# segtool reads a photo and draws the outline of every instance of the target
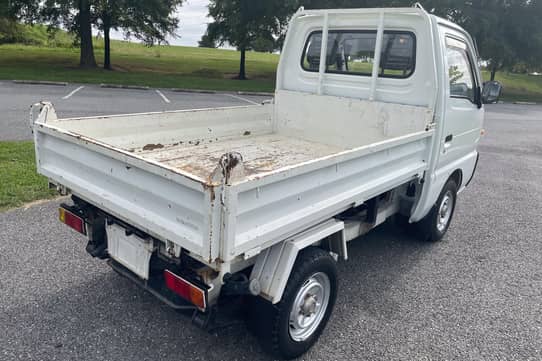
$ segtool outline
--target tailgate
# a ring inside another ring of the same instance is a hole
[[[88,202],[163,241],[169,240],[205,260],[214,260],[218,254],[218,247],[211,244],[212,219],[220,213],[214,206],[213,189],[205,186],[196,180],[118,149],[55,128],[53,124],[40,123],[40,118],[34,125],[37,167],[39,172],[54,182],[67,187],[70,191]]]

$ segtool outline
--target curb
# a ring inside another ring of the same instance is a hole
[[[529,102],[517,101],[512,104],[521,105],[538,105],[538,103],[534,102]]]
[[[225,93],[223,92],[222,92],[214,90],[207,90],[195,89],[175,88],[170,88],[169,91],[176,92],[195,93],[210,94],[214,94]]]
[[[239,95],[245,95],[262,96],[272,96],[276,95],[274,93],[264,92],[257,92],[243,91],[239,91],[235,93]]]
[[[45,81],[24,80],[13,80],[12,82],[16,84],[23,84],[42,85],[47,85],[62,86],[66,86],[70,83],[65,82]]]
[[[103,83],[99,85],[102,88],[125,89],[138,90],[149,90],[150,88],[151,87],[145,86],[138,86],[128,85],[108,84]]]

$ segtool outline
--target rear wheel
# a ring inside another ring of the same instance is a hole
[[[430,211],[422,220],[415,224],[417,230],[422,239],[426,241],[435,242],[440,241],[447,231],[451,223],[455,209],[457,198],[457,185],[453,179],[448,180],[440,194],[435,204]]]
[[[325,327],[333,309],[337,293],[338,280],[336,263],[330,255],[322,249],[311,247],[303,251],[298,257],[291,273],[281,301],[274,305],[260,297],[253,297],[249,313],[249,326],[258,337],[265,350],[278,357],[288,359],[294,358],[306,352],[317,340]]]

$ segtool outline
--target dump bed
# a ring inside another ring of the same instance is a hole
[[[333,97],[327,97],[326,102],[301,112],[294,107],[277,108],[275,104],[255,106],[110,116],[57,120],[52,106],[45,106],[34,124],[34,128],[39,172],[92,204],[159,239],[175,243],[206,263],[215,264],[221,260],[231,260],[247,252],[257,254],[259,250],[306,226],[316,223],[393,186],[401,184],[422,174],[426,166],[428,144],[432,130],[428,128],[432,115],[426,108]],[[276,102],[306,101],[312,95],[278,92]],[[333,108],[347,106],[352,111],[339,119],[332,119]]]

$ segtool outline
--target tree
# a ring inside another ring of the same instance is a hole
[[[198,47],[207,48],[215,48],[218,46],[217,45],[214,39],[211,38],[207,32],[202,36],[202,37],[200,41],[198,41]]]
[[[35,16],[39,4],[37,0],[0,0],[0,43],[12,43],[24,40],[21,35],[21,28],[17,21],[23,20],[27,22],[31,22],[35,20]]]
[[[104,69],[111,69],[110,33],[111,29],[119,30],[123,30],[125,35],[129,37],[134,37],[142,41],[149,46],[158,43],[166,42],[166,37],[173,34],[178,27],[179,19],[173,15],[177,9],[182,5],[183,0],[97,0],[96,7],[97,26],[104,33]]]
[[[262,39],[274,39],[278,37],[284,29],[286,21],[291,14],[291,10],[289,6],[284,6],[285,2],[277,0],[258,1],[250,0],[211,0],[209,7],[209,16],[213,18],[213,22],[208,25],[205,42],[207,43],[212,42],[222,45],[227,43],[237,48],[240,52],[240,61],[238,79],[242,80],[246,80],[246,51],[254,48],[256,42]]]
[[[42,5],[41,16],[44,21],[48,22],[51,28],[62,26],[69,31],[77,35],[76,40],[79,44],[80,50],[80,67],[92,68],[97,67],[96,63],[92,39],[92,25],[93,17],[91,0],[45,0]]]
[[[183,0],[47,0],[43,1],[42,15],[43,19],[49,22],[52,27],[63,25],[65,29],[76,34],[80,47],[80,67],[96,67],[93,45],[92,32],[93,25],[104,33],[104,69],[111,69],[111,58],[110,35],[111,29],[123,30],[127,37],[135,37],[148,45],[152,45],[158,42],[165,42],[167,35],[173,34],[178,26],[178,19],[173,15],[176,9],[182,4]]]

